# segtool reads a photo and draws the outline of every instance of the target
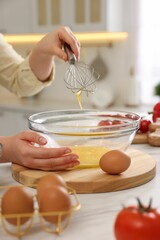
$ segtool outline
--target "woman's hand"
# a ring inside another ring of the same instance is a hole
[[[32,70],[39,80],[43,81],[47,80],[51,73],[53,65],[53,57],[56,56],[65,61],[69,60],[68,59],[67,55],[63,48],[64,43],[66,42],[71,48],[76,57],[77,61],[79,60],[80,52],[80,44],[69,27],[61,27],[56,30],[47,34],[37,43],[35,47],[30,54],[29,59],[30,66]]]
[[[67,61],[68,58],[66,53],[63,48],[64,43],[67,43],[71,48],[76,57],[77,60],[79,60],[80,50],[80,42],[78,41],[73,33],[69,27],[61,27],[56,30],[47,34],[37,45],[37,48],[39,48],[39,52],[43,52],[43,54],[54,56],[58,56],[61,59],[65,61]]]
[[[19,164],[33,169],[50,170],[60,170],[68,168],[72,168],[80,163],[76,154],[71,153],[71,149],[67,147],[55,148],[49,148],[45,147],[47,141],[44,137],[37,133],[32,131],[24,131],[14,136],[0,137],[0,141],[3,145],[3,151],[2,155],[1,162],[11,162]],[[35,146],[35,144],[38,144],[39,146]]]

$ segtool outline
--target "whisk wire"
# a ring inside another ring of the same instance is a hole
[[[67,88],[69,89],[74,93],[76,93],[80,91],[82,92],[86,92],[86,93],[88,97],[88,93],[94,93],[95,89],[96,89],[96,85],[95,83],[97,79],[98,79],[100,75],[96,72],[95,73],[94,68],[82,62],[70,61],[71,58],[72,60],[72,55],[74,55],[71,51],[71,50],[65,43],[65,49],[68,55],[69,61],[70,66],[69,67],[65,74],[64,79]],[[75,55],[74,58],[75,60]]]

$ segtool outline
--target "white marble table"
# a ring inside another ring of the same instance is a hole
[[[157,172],[155,178],[149,182],[141,186],[131,189],[108,193],[88,194],[77,194],[82,206],[80,210],[73,215],[71,224],[60,236],[56,236],[48,233],[43,232],[40,228],[37,222],[35,222],[34,226],[30,232],[24,237],[22,239],[32,240],[36,239],[41,240],[43,239],[48,240],[88,240],[114,240],[114,233],[113,229],[115,218],[122,205],[128,203],[132,198],[139,197],[143,203],[148,203],[151,197],[153,198],[153,204],[155,207],[160,206],[160,148],[152,147],[147,144],[143,145],[132,145],[132,148],[141,150],[151,155],[156,160],[157,164]],[[10,168],[10,164],[0,164],[0,185],[14,185],[18,183],[12,178]],[[14,237],[9,237],[0,226],[0,239],[8,240],[9,239],[17,239]]]

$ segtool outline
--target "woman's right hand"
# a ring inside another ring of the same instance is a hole
[[[0,141],[3,145],[3,150],[2,155],[1,162],[11,162],[28,167],[28,168],[46,170],[61,170],[74,167],[75,166],[79,165],[80,162],[77,155],[71,152],[71,149],[67,147],[53,148],[46,148],[47,141],[44,137],[37,133],[32,131],[25,131],[13,136],[1,137],[0,136]],[[35,146],[35,145],[35,144],[39,146]]]
[[[55,56],[56,56],[65,61],[69,60],[67,54],[63,48],[64,43],[67,43],[71,48],[77,60],[78,61],[80,57],[80,43],[73,33],[69,27],[65,27],[63,26],[45,35],[35,46],[31,52],[29,56],[29,63],[31,68],[33,72],[40,81],[47,81],[51,73],[53,66],[53,60]]]

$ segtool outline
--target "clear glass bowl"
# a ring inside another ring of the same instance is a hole
[[[97,166],[102,155],[109,150],[115,149],[126,150],[130,145],[139,127],[140,120],[140,116],[134,113],[117,111],[110,111],[88,110],[61,110],[57,111],[53,111],[41,112],[30,116],[28,120],[29,120],[29,128],[34,131],[38,132],[44,135],[48,140],[46,147],[56,147],[67,146],[71,147],[73,152],[78,154],[81,162],[80,166]]]

